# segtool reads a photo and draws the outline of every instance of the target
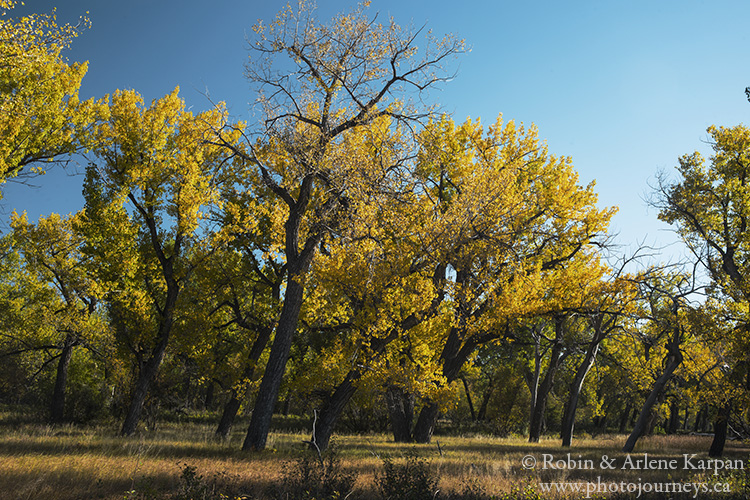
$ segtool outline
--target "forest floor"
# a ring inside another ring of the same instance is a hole
[[[705,436],[654,436],[642,438],[631,455],[620,452],[627,435],[603,435],[576,440],[570,449],[561,448],[559,439],[546,439],[531,445],[522,438],[499,438],[479,435],[436,436],[430,445],[397,444],[386,434],[336,436],[335,441],[339,470],[357,476],[351,499],[379,499],[376,477],[383,477],[384,460],[390,458],[398,473],[406,463],[412,464],[405,482],[416,485],[423,471],[438,482],[432,498],[477,500],[485,498],[519,499],[602,498],[614,491],[627,493],[622,498],[655,498],[645,492],[680,487],[683,495],[664,495],[657,498],[727,498],[727,489],[732,492],[731,498],[748,498],[750,443],[729,441],[721,462],[708,462],[707,452],[712,438]],[[267,451],[249,454],[240,450],[245,428],[238,426],[227,441],[216,441],[211,425],[192,422],[161,423],[154,431],[144,431],[129,438],[118,437],[116,425],[50,427],[37,424],[9,423],[0,419],[0,498],[57,500],[80,499],[186,499],[270,498],[271,485],[290,484],[301,477],[300,458],[307,453],[303,441],[309,439],[308,433],[294,432],[272,433]],[[324,476],[314,460],[307,465],[308,480],[317,481]],[[294,498],[276,488],[276,498]],[[726,471],[731,466],[746,470]],[[390,478],[398,482],[397,473]]]

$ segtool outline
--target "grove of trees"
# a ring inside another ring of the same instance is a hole
[[[578,433],[628,432],[627,452],[648,433],[714,432],[711,455],[721,455],[726,438],[750,433],[750,280],[750,129],[743,126],[708,128],[714,155],[689,154],[679,159],[677,180],[662,176],[651,202],[678,233],[693,257],[680,265],[648,265],[649,248],[624,256],[613,244],[608,225],[617,207],[599,207],[594,184],[581,185],[570,158],[550,152],[535,128],[506,119],[457,121],[430,106],[428,90],[448,84],[454,59],[465,50],[462,40],[407,29],[369,15],[368,4],[323,21],[309,4],[282,10],[273,22],[255,26],[246,73],[257,97],[256,122],[233,122],[222,102],[199,114],[188,111],[178,89],[148,104],[132,89],[82,102],[77,97],[87,64],[67,63],[63,52],[86,24],[57,26],[54,16],[13,17],[14,1],[0,0],[0,157],[0,179],[33,174],[74,158],[85,158],[84,208],[66,216],[51,214],[34,221],[15,213],[0,243],[0,405],[32,413],[53,424],[101,419],[120,422],[123,437],[170,415],[201,412],[216,420],[216,436],[227,439],[238,417],[250,417],[242,449],[264,450],[275,412],[309,418],[310,446],[325,450],[334,432],[388,431],[400,442],[430,442],[435,432],[469,431],[526,435],[531,442],[556,433],[567,447]]]

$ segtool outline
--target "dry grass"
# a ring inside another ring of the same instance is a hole
[[[279,433],[271,435],[268,451],[254,454],[241,452],[242,428],[238,429],[227,442],[217,442],[213,437],[213,428],[207,425],[183,424],[163,424],[159,430],[125,439],[117,436],[117,428],[100,428],[51,427],[31,425],[0,428],[0,490],[2,498],[59,500],[76,499],[124,499],[129,490],[164,492],[177,488],[181,471],[187,464],[195,467],[206,478],[224,474],[248,494],[258,497],[271,482],[280,480],[283,463],[290,461],[302,451],[307,434]],[[443,492],[461,491],[468,482],[480,484],[487,493],[498,494],[526,482],[534,484],[541,480],[593,480],[604,474],[609,481],[661,481],[686,475],[685,471],[664,471],[590,470],[525,470],[521,464],[524,456],[531,455],[541,462],[544,454],[564,459],[569,452],[574,460],[591,459],[598,465],[603,455],[622,461],[625,455],[619,452],[627,436],[604,436],[576,441],[570,450],[561,450],[558,440],[550,439],[531,445],[520,438],[501,439],[483,436],[439,437],[430,445],[406,445],[393,443],[390,435],[338,436],[337,445],[343,468],[359,473],[353,498],[373,498],[373,480],[385,457],[399,457],[411,452],[427,458],[440,480],[439,486]],[[633,456],[642,457],[645,452],[656,458],[682,457],[683,453],[697,453],[704,458],[711,438],[687,436],[656,436],[641,440]],[[747,459],[750,450],[746,444],[734,442],[727,445],[727,457]],[[437,441],[443,452],[438,452]]]

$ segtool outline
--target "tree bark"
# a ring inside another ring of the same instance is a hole
[[[676,398],[672,402],[670,406],[670,415],[667,427],[667,434],[670,435],[676,434],[679,428],[680,420],[680,410],[679,403]]]
[[[477,421],[481,422],[485,420],[488,407],[491,396],[494,390],[494,385],[495,381],[492,375],[488,380],[488,385],[484,393],[477,417]]]
[[[75,342],[73,335],[69,334],[65,338],[57,369],[56,378],[52,399],[51,406],[50,422],[53,424],[62,423],[64,419],[65,399],[69,367]]]
[[[138,376],[128,410],[121,431],[121,436],[128,436],[133,434],[137,428],[149,388],[156,376],[165,354],[173,322],[173,317],[179,291],[179,287],[173,278],[168,278],[167,296],[162,313],[157,336],[157,342],[145,364],[140,367]]]
[[[428,402],[421,410],[414,430],[413,437],[415,442],[420,443],[430,443],[432,435],[433,435],[439,412],[438,404],[433,402]]]
[[[300,310],[302,306],[304,287],[300,280],[308,266],[304,265],[297,273],[290,272],[287,281],[287,287],[274,341],[272,345],[265,371],[257,396],[250,424],[242,448],[244,450],[259,451],[265,448],[274,409],[278,398],[278,394],[288,359],[293,337],[297,327]]]
[[[714,425],[714,437],[709,452],[710,457],[722,457],[726,440],[732,403],[731,401],[724,404],[720,407]]]
[[[629,417],[630,417],[632,409],[632,405],[629,401],[625,408],[622,412],[620,417],[619,428],[619,433],[624,433],[626,429]]]
[[[563,416],[561,435],[563,448],[571,446],[573,432],[577,407],[580,395],[585,378],[593,364],[599,349],[599,341],[595,338],[591,343],[588,348],[584,359],[577,369],[573,382],[571,384],[569,398],[566,404]]]
[[[226,439],[231,431],[234,421],[241,405],[238,392],[235,388],[232,388],[229,401],[225,404],[215,435],[219,438]],[[272,331],[272,327],[268,327],[260,329],[258,336],[254,342],[248,357],[242,376],[243,380],[251,379],[255,372],[255,368],[260,357],[266,346]]]
[[[411,430],[414,408],[414,396],[403,389],[398,387],[392,386],[387,389],[385,396],[395,442],[402,442],[407,443],[413,441]]]
[[[667,365],[664,371],[656,380],[649,395],[645,401],[633,430],[626,442],[623,451],[627,453],[632,452],[637,441],[646,430],[651,414],[652,409],[659,398],[675,370],[679,366],[682,361],[682,355],[679,350],[679,346],[672,344]]]
[[[531,416],[529,432],[529,443],[538,443],[541,435],[544,415],[548,396],[553,386],[556,373],[562,362],[564,357],[562,340],[563,336],[563,318],[556,318],[555,323],[555,328],[556,332],[555,339],[550,356],[550,362],[544,379],[539,386],[535,399],[535,404]]]
[[[473,403],[468,384],[465,377],[460,377],[465,391],[470,412],[472,421],[476,423],[477,419]]]
[[[151,384],[156,377],[160,365],[164,357],[167,344],[167,338],[166,335],[158,345],[154,349],[148,361],[139,372],[128,410],[121,431],[121,436],[129,436],[133,434],[137,428],[141,415],[146,397]]]
[[[351,370],[344,379],[327,399],[311,436],[310,447],[322,452],[328,447],[334,428],[335,424],[349,401],[356,391],[356,387],[354,383],[360,376],[359,372],[355,370]]]

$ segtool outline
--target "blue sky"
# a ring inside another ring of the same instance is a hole
[[[481,117],[488,124],[499,115],[527,124],[535,123],[553,154],[572,157],[583,184],[595,179],[601,205],[616,205],[621,210],[610,226],[626,249],[640,243],[666,245],[676,240],[669,227],[656,221],[656,211],[645,203],[658,171],[672,172],[679,156],[697,149],[708,154],[705,129],[712,124],[730,126],[749,121],[750,108],[743,91],[750,83],[750,1],[653,0],[483,1],[373,1],[369,11],[382,17],[393,16],[400,25],[426,26],[436,33],[454,33],[465,39],[471,50],[456,61],[457,78],[429,96],[458,121]],[[179,84],[182,96],[195,111],[210,107],[206,92],[215,100],[226,101],[232,114],[245,119],[254,94],[242,74],[247,55],[246,35],[258,18],[269,22],[286,2],[249,0],[181,1],[129,0],[29,0],[14,13],[49,12],[57,6],[58,22],[74,22],[87,12],[93,26],[82,33],[66,56],[72,61],[90,61],[80,95],[100,97],[117,89],[137,89],[147,101],[161,97]],[[4,200],[0,201],[0,217],[5,222],[12,210],[27,211],[32,219],[53,212],[67,213],[82,208],[81,177],[62,170],[55,170],[34,181],[38,188],[11,183],[3,187]],[[322,20],[353,6],[351,1],[319,0],[317,13]],[[673,259],[681,250],[674,246],[664,252],[665,259]]]

